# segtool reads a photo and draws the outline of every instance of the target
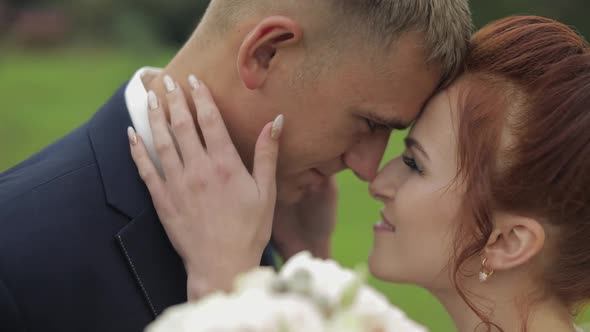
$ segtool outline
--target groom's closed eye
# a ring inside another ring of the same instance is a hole
[[[408,128],[410,124],[405,123],[396,117],[388,118],[374,112],[370,111],[364,111],[362,116],[364,117],[371,132],[373,132],[379,129],[384,129],[390,131],[395,130],[393,129],[402,130]]]
[[[366,122],[369,129],[371,133],[374,133],[379,129],[383,128],[383,125],[381,125],[370,119],[365,119]]]

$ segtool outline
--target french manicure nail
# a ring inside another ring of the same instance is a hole
[[[154,91],[149,91],[148,94],[148,101],[149,109],[153,111],[154,110],[156,110],[159,106],[158,98]]]
[[[194,75],[190,75],[188,78],[189,83],[192,89],[195,90],[200,86],[200,82]]]
[[[127,130],[128,135],[130,144],[134,146],[138,144],[138,141],[136,133],[134,129],[130,126]]]
[[[284,117],[281,113],[281,115],[277,116],[275,120],[273,122],[271,132],[271,138],[277,141],[280,137],[283,129],[284,123]]]
[[[164,78],[164,82],[167,92],[172,92],[176,89],[176,85],[172,78],[168,75],[167,74]]]

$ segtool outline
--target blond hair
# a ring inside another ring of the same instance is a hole
[[[340,18],[340,25],[343,29],[363,33],[365,38],[378,45],[391,46],[403,33],[411,31],[420,32],[424,37],[424,46],[429,62],[434,62],[441,66],[441,84],[445,85],[454,78],[461,69],[467,53],[468,45],[472,30],[471,14],[467,0],[328,0],[336,16]]]
[[[441,68],[441,85],[446,85],[460,72],[468,47],[468,43],[472,30],[471,15],[467,0],[213,0],[208,11],[211,21],[218,29],[226,31],[239,22],[243,18],[262,10],[266,13],[282,14],[296,12],[313,15],[321,15],[323,24],[329,32],[325,38],[344,39],[348,36],[355,36],[372,43],[377,48],[389,50],[405,32],[420,32],[424,38],[424,47],[427,57],[427,62],[433,62]],[[345,42],[341,43],[331,40],[329,45],[350,44]]]

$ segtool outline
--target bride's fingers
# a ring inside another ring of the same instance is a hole
[[[260,135],[256,144],[254,162],[253,175],[261,194],[266,198],[274,201],[276,193],[276,171],[279,147],[279,141],[284,125],[284,119],[283,115],[279,115],[272,123],[265,126]]]
[[[233,162],[242,162],[230,137],[222,117],[209,90],[202,81],[191,75],[189,79],[191,83],[192,95],[196,108],[198,122],[205,140],[208,155],[213,158],[221,156],[228,158]]]
[[[172,211],[169,203],[165,185],[163,180],[158,173],[151,159],[143,141],[140,136],[136,134],[135,130],[131,127],[129,127],[127,132],[130,144],[132,158],[138,170],[139,175],[145,183],[151,196],[155,206],[163,219],[167,217]]]
[[[172,137],[169,130],[168,125],[162,106],[154,92],[150,91],[148,94],[149,114],[149,120],[152,131],[154,147],[159,158],[164,172],[164,175],[167,179],[181,174],[183,169],[182,164]]]
[[[198,163],[198,160],[203,157],[205,152],[200,139],[197,133],[194,121],[186,101],[184,93],[172,79],[169,75],[164,78],[166,88],[168,92],[166,96],[170,113],[170,120],[172,129],[175,137],[176,137],[182,158],[186,164],[190,164],[194,162]]]

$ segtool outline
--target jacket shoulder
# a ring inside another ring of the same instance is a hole
[[[0,174],[0,206],[5,203],[19,197],[28,192],[43,186],[50,185],[54,182],[64,178],[71,174],[88,167],[92,167],[96,163],[88,137],[86,126],[83,126],[24,161],[3,173]]]

